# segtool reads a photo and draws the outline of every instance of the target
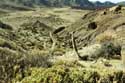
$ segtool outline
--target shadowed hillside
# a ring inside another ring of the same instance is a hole
[[[60,7],[69,6],[74,8],[89,9],[94,9],[98,7],[105,7],[103,8],[108,7],[110,7],[116,5],[114,3],[108,2],[103,3],[99,2],[97,2],[93,3],[87,0],[20,0],[22,1],[18,0],[1,0],[0,3],[2,3],[0,6],[1,7],[5,7],[6,6],[10,8],[13,8],[14,6],[21,10],[23,10],[25,8],[26,9],[26,6],[28,7],[44,6],[51,7]],[[25,7],[20,7],[23,6],[25,6]],[[18,5],[19,5],[21,6],[17,6]]]

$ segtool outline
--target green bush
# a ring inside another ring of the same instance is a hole
[[[125,76],[123,72],[124,71],[117,71],[119,70],[115,71],[115,70],[111,72],[106,72],[108,71],[102,72],[98,72],[101,70],[96,70],[88,69],[88,70],[82,67],[76,66],[74,67],[70,65],[71,66],[64,64],[66,65],[58,65],[54,66],[51,68],[32,68],[30,69],[31,73],[31,75],[27,77],[26,77],[19,83],[115,83],[113,82],[119,83],[123,83],[125,82],[124,77],[125,79]]]
[[[117,55],[118,57],[118,54],[120,58],[121,54],[121,46],[118,44],[116,44],[113,42],[108,41],[110,42],[106,42],[102,44],[102,50],[105,50],[101,52],[103,53],[101,54],[105,54],[104,57],[107,58],[107,59],[112,58]]]
[[[54,66],[54,67],[46,69],[42,68],[38,69],[39,68],[35,68],[31,69],[32,73],[31,71],[31,76],[27,77],[22,80],[22,83],[94,83],[97,81],[95,80],[99,78],[99,77],[97,73],[98,72],[93,71],[81,70],[78,68],[69,67],[65,66]]]

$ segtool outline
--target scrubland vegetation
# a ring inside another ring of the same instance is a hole
[[[5,12],[0,12],[0,72],[0,83],[125,83],[125,76],[124,67],[121,60],[125,61],[120,57],[123,56],[120,51],[124,51],[123,46],[124,48],[125,37],[124,32],[125,34],[125,25],[124,21],[125,17],[124,12],[125,12],[124,7],[120,6],[116,6],[112,8],[110,8],[99,10],[89,10],[73,9],[69,7],[59,8],[49,8],[45,7],[39,8],[31,8],[23,6],[23,7],[27,8],[22,11],[18,11],[17,7],[13,9],[5,9]],[[55,4],[52,0],[51,5]],[[19,3],[16,0],[15,3]],[[22,3],[19,5],[22,6]],[[7,10],[12,10],[10,11]]]

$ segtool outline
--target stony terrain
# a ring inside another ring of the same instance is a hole
[[[124,52],[125,34],[124,36],[125,30],[125,20],[124,22],[125,16],[125,8],[120,6],[116,6],[114,7],[101,10],[80,10],[72,9],[68,7],[62,8],[36,8],[32,10],[24,11],[2,12],[0,16],[0,76],[0,83],[124,83],[125,81],[124,66],[121,61],[124,61]]]

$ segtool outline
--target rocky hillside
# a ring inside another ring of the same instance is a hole
[[[59,83],[114,83],[125,83],[124,77],[125,79],[124,64],[125,63],[124,56],[124,52],[125,34],[124,36],[125,30],[125,16],[124,11],[125,13],[125,8],[121,6],[114,6],[114,7],[101,10],[78,10],[70,8],[39,8],[34,11],[30,10],[31,11],[14,11],[10,13],[0,15],[0,56],[0,83]]]
[[[65,46],[69,46],[70,49],[74,48],[75,51],[70,51],[63,55],[63,56],[56,58],[59,59],[68,61],[77,60],[80,58],[82,60],[88,60],[92,61],[97,59],[100,57],[110,58],[114,58],[119,57],[120,59],[121,53],[123,51],[124,53],[124,49],[123,50],[121,49],[124,48],[124,40],[125,36],[124,35],[124,20],[122,19],[125,19],[124,16],[124,7],[118,6],[116,6],[105,10],[97,11],[93,11],[85,15],[79,20],[67,27],[66,27],[64,31],[60,31],[58,34],[59,37],[62,38],[62,43],[63,41]],[[74,34],[74,40],[72,37]],[[119,66],[118,70],[120,68]],[[74,45],[72,44],[75,43]],[[74,41],[76,42],[73,42]]]
[[[77,40],[78,38],[78,42],[80,42],[79,44],[81,43],[80,47],[82,44],[83,46],[95,42],[94,38],[99,35],[109,31],[109,33],[113,31],[115,34],[117,31],[113,29],[116,27],[118,27],[116,28],[123,26],[124,24],[124,7],[121,8],[121,6],[116,6],[108,9],[106,9],[99,11],[93,11],[89,13],[84,16],[78,21],[74,23],[70,26],[66,28],[67,32],[75,32],[74,35],[75,33]],[[121,31],[123,29],[122,27]],[[89,40],[90,42],[87,41]],[[62,32],[61,34],[63,34]],[[84,43],[86,44],[83,44]]]

